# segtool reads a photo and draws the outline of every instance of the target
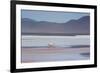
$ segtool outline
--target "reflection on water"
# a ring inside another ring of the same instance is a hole
[[[42,62],[45,61],[43,62],[48,61],[63,61],[67,60],[65,61],[74,60],[88,60],[89,58],[89,56],[86,56],[78,54],[69,54],[63,53],[65,54],[53,54],[39,55],[33,55],[35,56],[31,55],[30,56],[28,55],[25,56],[25,54],[22,59],[22,62]]]
[[[28,47],[41,46],[41,47],[44,46],[48,46],[48,44],[53,44],[57,47],[68,47],[73,46],[76,47],[74,46],[78,47],[76,45],[83,47],[85,46],[83,45],[90,45],[90,37],[91,36],[87,35],[82,36],[84,35],[80,36],[34,36],[30,35],[32,36],[22,36],[22,47]]]
[[[87,57],[90,57],[90,53],[81,53],[80,55]]]
[[[71,36],[57,37],[53,36],[52,38],[52,36],[48,37],[44,37],[40,36],[41,37],[35,36],[37,37],[31,36],[22,36],[22,47],[21,45],[22,49],[21,54],[22,54],[21,59],[22,63],[33,62],[39,62],[54,61],[62,61],[77,60],[89,60],[90,58],[90,44],[89,46],[90,42],[89,35],[85,36]]]
[[[39,62],[52,61],[63,61],[76,60],[89,60],[90,58],[89,54],[90,56],[89,52],[88,54],[86,53],[79,53],[77,52],[79,51],[80,52],[82,52],[80,49],[80,51],[79,50],[77,51],[75,51],[74,51],[69,48],[70,49],[64,49],[63,51],[63,49],[59,51],[60,50],[55,49],[57,50],[51,49],[53,50],[49,49],[45,50],[44,48],[44,50],[40,49],[41,50],[37,49],[39,50],[33,49],[29,49],[31,50],[24,48],[22,50],[22,63],[33,62]],[[80,48],[76,48],[78,49]]]

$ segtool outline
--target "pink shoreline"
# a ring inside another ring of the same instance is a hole
[[[75,49],[71,48],[67,48],[69,49],[63,48],[43,48],[39,49],[41,48],[36,49],[28,48],[26,49],[22,48],[22,54],[27,53],[25,54],[36,53],[34,54],[43,53],[60,53],[64,52],[69,53],[81,53],[90,52],[90,48],[73,48]]]

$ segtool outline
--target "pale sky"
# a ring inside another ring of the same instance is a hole
[[[82,13],[76,12],[78,13],[74,12],[63,12],[49,11],[44,11],[40,10],[42,11],[38,10],[21,10],[21,18],[27,18],[37,21],[44,21],[53,22],[60,23],[64,23],[70,20],[74,19],[78,19],[84,16],[88,16],[91,14],[87,13]]]

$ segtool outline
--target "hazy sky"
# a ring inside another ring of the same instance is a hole
[[[60,12],[50,11],[46,11],[32,10],[21,10],[21,18],[28,18],[38,21],[44,21],[53,22],[60,23],[64,23],[72,19],[78,19],[84,16],[89,16],[89,13],[83,13],[69,12]]]

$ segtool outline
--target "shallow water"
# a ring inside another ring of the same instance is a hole
[[[71,36],[35,36],[31,35],[29,36],[22,36],[22,47],[28,47],[41,46],[48,46],[49,43],[53,43],[55,46],[60,47],[69,47],[75,45],[73,46],[78,45],[89,45],[90,43],[90,39],[89,35],[85,35]]]
[[[22,54],[21,58],[22,63],[33,62],[38,62],[53,61],[63,61],[67,60],[65,61],[74,60],[86,60],[90,59],[90,55],[89,57],[90,53],[89,54],[90,49],[89,46],[86,46],[90,44],[90,39],[89,35],[79,36],[59,36],[61,37],[53,36],[34,36],[30,35],[32,36],[22,36]],[[46,47],[48,47],[48,43],[51,43],[52,42],[55,47],[53,49],[49,48]],[[88,55],[85,55],[85,53],[88,53]],[[39,48],[36,48],[37,47]]]
[[[63,61],[76,60],[88,60],[89,58],[90,57],[83,56],[79,54],[68,54],[64,53],[62,54],[52,54],[40,55],[36,55],[32,56],[34,55],[27,56],[29,55],[24,56],[26,55],[22,56],[22,62],[39,62],[52,61]]]
[[[52,61],[63,61],[67,60],[65,61],[74,60],[88,60],[90,58],[89,54],[87,55],[83,55],[86,53],[82,54],[84,53],[77,53],[80,52],[83,50],[73,51],[76,49],[73,50],[69,48],[70,49],[66,49],[58,50],[57,49],[55,50],[51,49],[53,50],[47,49],[49,50],[44,49],[36,50],[33,48],[34,49],[29,49],[23,48],[22,51],[22,63],[25,62],[23,63],[30,62],[39,62]],[[89,51],[89,49],[84,52],[87,52],[88,54]]]

